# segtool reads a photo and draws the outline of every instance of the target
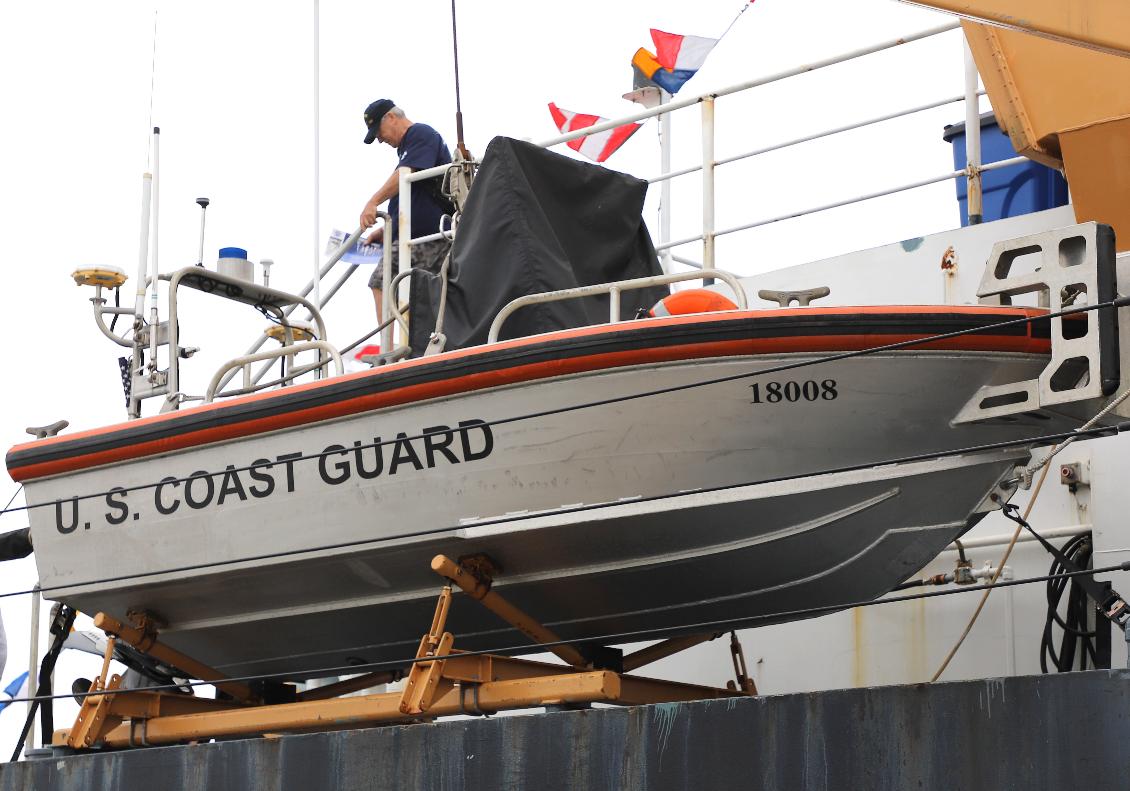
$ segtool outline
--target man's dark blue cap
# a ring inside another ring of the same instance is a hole
[[[396,105],[392,100],[386,99],[380,99],[370,104],[366,109],[364,114],[364,118],[368,131],[364,140],[364,144],[370,144],[376,139],[380,123],[386,113]]]

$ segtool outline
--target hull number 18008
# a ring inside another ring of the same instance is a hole
[[[797,381],[754,383],[750,385],[752,393],[752,403],[756,404],[785,402],[794,403],[801,401],[813,402],[821,400],[828,401],[838,398],[837,383],[834,379],[825,379],[820,381],[811,380]]]

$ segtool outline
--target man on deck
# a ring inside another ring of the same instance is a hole
[[[381,99],[369,105],[364,114],[367,131],[364,141],[367,145],[377,140],[396,148],[399,158],[398,166],[367,202],[361,214],[360,225],[366,229],[376,223],[378,207],[387,200],[395,242],[398,225],[399,187],[398,167],[409,167],[415,172],[451,162],[450,151],[438,132],[426,124],[412,122],[390,99]],[[414,239],[438,233],[443,215],[453,212],[450,203],[440,192],[441,176],[412,184],[411,203],[411,237]],[[445,238],[413,245],[411,257],[412,265],[437,274],[452,244]],[[369,281],[375,299],[378,322],[382,321],[383,262],[375,270]],[[378,228],[367,240],[368,245],[383,242],[383,228]],[[398,272],[398,249],[394,245],[391,256],[393,277]]]

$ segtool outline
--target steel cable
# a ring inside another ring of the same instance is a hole
[[[914,347],[973,334],[984,333],[1008,327],[1101,309],[1130,306],[1130,297],[1122,297],[1109,302],[1066,309],[1055,313],[1025,317],[968,329],[960,330],[789,363],[737,374],[733,374],[608,398],[485,421],[476,425],[492,427],[561,414],[710,386],[832,362]],[[355,449],[361,450],[392,445],[398,442],[422,440],[441,435],[443,431],[433,431],[377,442],[354,445]],[[67,499],[86,500],[117,492],[130,492],[161,486],[162,480],[150,483],[81,495]],[[0,515],[56,505],[59,499],[0,510]],[[291,461],[305,461],[339,454],[341,451],[322,451],[295,457]],[[254,463],[240,467],[233,467],[224,471],[237,472],[247,471],[263,465]],[[168,483],[191,481],[193,475],[180,478],[170,478],[162,481]],[[1064,440],[1072,434],[1063,434]]]
[[[541,643],[526,643],[496,648],[459,651],[461,657],[539,653],[539,649],[548,649],[559,646],[589,644],[615,645],[663,638],[673,633],[702,634],[734,628],[753,628],[760,622],[793,620],[851,609],[982,591],[986,586],[963,586],[951,589],[930,591],[906,596],[873,599],[785,611],[750,617],[738,617],[671,626],[653,630],[636,630],[565,639]],[[211,681],[194,681],[178,684],[143,687],[133,691],[182,690],[187,687],[200,687],[229,682],[243,683],[292,677],[313,678],[344,674],[353,674],[401,668],[421,662],[432,662],[435,657],[414,657],[359,664],[338,665],[308,670],[225,677]],[[998,582],[996,588],[1039,583],[1085,575],[1130,571],[1130,561],[1119,564],[1098,568]],[[102,690],[80,693],[60,693],[47,696],[31,696],[12,698],[9,703],[72,698],[77,699],[109,694],[120,694],[124,690]]]
[[[849,352],[844,352],[813,359],[638,393],[483,422],[488,426],[500,425],[614,403],[764,375],[837,360],[859,357],[886,351],[931,343],[946,339],[1097,309],[1130,305],[1130,298],[1121,298],[1110,302],[1067,309],[1058,313],[1017,319]],[[391,541],[442,534],[462,529],[466,525],[456,525],[379,537],[184,566],[137,574],[131,574],[19,591],[0,593],[0,598],[134,579],[268,560],[320,551],[379,544]],[[793,480],[819,474],[826,475],[895,464],[1060,441],[1061,447],[1082,436],[1101,436],[1130,429],[1130,421],[1111,428],[1087,429],[951,450],[934,452],[776,478],[705,488],[701,492],[721,491],[748,486]],[[477,522],[475,526],[485,526],[501,522],[547,515],[579,512],[613,506],[619,503],[599,503]],[[77,496],[75,501],[103,497],[112,492],[129,492],[154,488],[161,485],[160,481]],[[354,447],[360,450],[431,437],[443,432],[426,432],[414,436],[364,444]],[[294,463],[335,455],[341,451],[322,451],[291,458]],[[59,501],[54,500],[5,510],[1,514],[54,505]],[[649,502],[678,497],[679,492],[637,499],[633,502]],[[224,472],[243,472],[263,465],[253,463],[242,467],[232,467]],[[192,481],[194,475],[180,478],[165,478],[164,483]],[[1113,402],[1098,415],[1103,415],[1113,407]],[[1089,423],[1098,421],[1097,415]]]
[[[468,525],[460,524],[391,535],[261,554],[247,557],[187,565],[155,571],[137,573],[11,592],[0,593],[0,599],[37,592],[45,592],[111,582],[143,579],[166,574],[193,571],[330,550],[381,544],[392,541],[443,534],[465,529]],[[705,494],[751,486],[796,480],[816,475],[832,475],[887,466],[1019,447],[1064,438],[1070,435],[1062,433],[988,444],[946,451],[939,451],[813,472],[803,473],[776,478],[697,489],[694,494]],[[474,523],[474,527],[483,527],[510,521],[517,521],[552,515],[579,513],[617,506],[624,503],[616,501],[534,512],[481,520]],[[1090,429],[1085,433],[1093,438],[1130,431],[1130,420],[1116,426]],[[647,497],[634,498],[630,502],[634,504],[660,501],[684,496],[683,491]],[[149,486],[139,486],[116,491],[131,491]],[[317,457],[324,454],[314,454],[293,461]],[[1075,431],[1069,436],[1077,436]]]

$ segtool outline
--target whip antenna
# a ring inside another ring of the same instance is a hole
[[[458,45],[456,19],[456,1],[452,0],[451,5],[451,10],[453,37],[454,65],[456,105],[456,121],[457,147],[464,160],[469,160],[470,156],[465,145],[464,138],[461,108],[460,81],[458,54]]]
[[[154,101],[158,27],[158,9],[155,7],[152,41],[151,64],[151,79],[150,84],[148,128],[153,128],[153,111]],[[152,147],[151,138],[147,140],[147,170],[152,163]]]

